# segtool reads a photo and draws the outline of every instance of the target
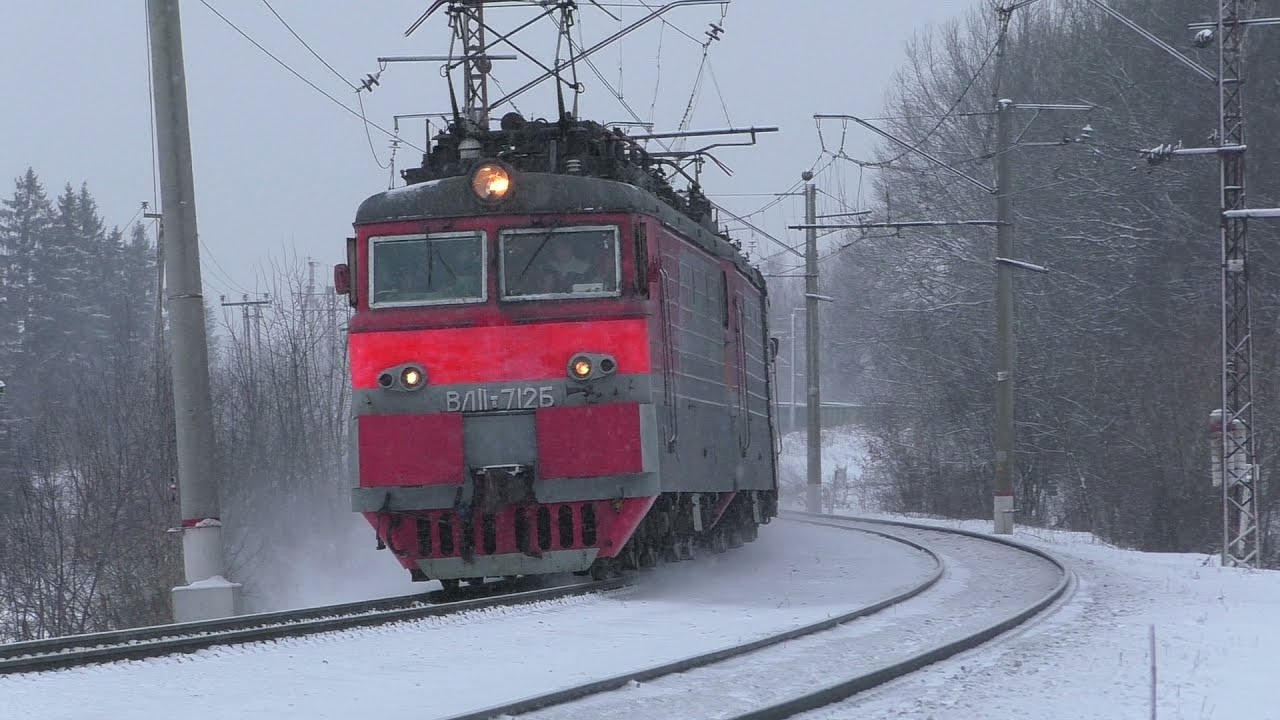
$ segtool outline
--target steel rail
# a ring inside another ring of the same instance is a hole
[[[862,692],[907,675],[927,666],[976,647],[1018,626],[1044,611],[1064,595],[1074,582],[1074,576],[1060,560],[1045,551],[1007,538],[954,528],[947,528],[913,522],[849,516],[823,515],[797,512],[785,514],[807,519],[802,521],[814,523],[818,520],[852,522],[890,526],[960,535],[983,540],[1013,548],[1040,557],[1058,568],[1062,577],[1053,589],[1030,606],[1010,617],[990,625],[975,633],[868,673],[852,677],[780,703],[733,717],[729,720],[780,720],[840,702]],[[822,522],[838,527],[851,527],[835,523]]]
[[[794,639],[831,629],[854,620],[869,616],[919,595],[937,583],[945,573],[945,564],[933,551],[922,545],[888,533],[836,524],[827,526],[878,536],[908,546],[929,556],[935,563],[934,572],[925,580],[894,596],[840,615],[740,644],[635,671],[631,671],[603,679],[577,685],[479,710],[451,716],[444,720],[489,720],[497,717],[524,714],[575,701],[590,696],[622,688],[633,682],[645,682],[660,677],[684,672],[733,658]],[[828,525],[803,520],[809,524]]]
[[[511,592],[512,583],[504,581],[469,587],[452,593],[441,590],[385,598],[279,611],[250,614],[204,621],[176,623],[48,638],[4,644],[0,644],[0,659],[40,653],[53,653],[72,649],[133,642],[169,637],[179,634],[197,634],[216,631],[251,628],[271,624],[406,607],[419,603],[436,603],[491,596],[497,592]]]
[[[454,614],[470,611],[513,606],[617,589],[631,584],[625,577],[434,604],[422,604],[423,600],[444,593],[432,593],[298,610],[256,614],[210,621],[174,624],[0,645],[0,675],[41,671],[83,665],[191,652],[220,645],[261,641]]]

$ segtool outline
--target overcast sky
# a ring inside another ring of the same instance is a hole
[[[690,124],[694,128],[759,125],[782,128],[753,148],[726,149],[718,155],[735,173],[730,178],[709,166],[703,182],[715,201],[744,214],[771,200],[767,194],[786,190],[821,154],[813,113],[876,114],[911,34],[960,16],[975,0],[732,0],[721,23],[721,5],[679,8],[664,16],[672,26],[653,23],[593,57],[597,68],[637,114],[661,131],[677,128],[688,105],[702,48],[679,30],[701,40],[712,20],[725,27],[722,40],[713,44]],[[206,296],[263,290],[262,265],[272,257],[314,258],[324,264],[321,278],[341,259],[356,207],[365,197],[388,187],[389,137],[371,128],[372,152],[363,123],[267,57],[198,0],[181,2],[200,235]],[[11,197],[12,180],[33,166],[53,196],[67,183],[87,182],[109,224],[126,224],[154,194],[145,0],[4,0],[0,5],[0,66],[7,70],[9,100],[0,114],[0,196]],[[429,5],[428,0],[383,0],[373,4],[330,0],[267,0],[289,25],[349,82],[378,70],[378,56],[447,53],[450,33],[443,13],[406,38],[403,33]],[[295,39],[262,0],[205,0],[260,44],[339,101],[357,109],[355,94]],[[436,65],[389,65],[376,91],[364,97],[367,120],[390,130],[396,114],[447,110],[448,92]],[[589,68],[582,67],[582,116],[602,121],[630,120],[630,115]],[[784,229],[803,209],[797,197],[752,220],[792,243],[799,239]],[[617,30],[619,23],[583,2],[581,33],[588,46]],[[857,168],[837,162],[819,180],[852,203],[858,180]],[[527,117],[555,117],[554,96],[544,89],[515,102]],[[509,91],[531,76],[529,63],[506,62],[495,67],[495,78]],[[850,130],[844,149],[852,157],[869,157],[873,138]],[[522,43],[530,52],[551,59],[553,34],[542,33]],[[492,10],[490,22],[512,28],[532,10]],[[425,141],[421,120],[401,123],[403,139],[422,147]],[[404,146],[396,157],[396,169],[420,163],[419,152]],[[628,24],[646,13],[634,5],[610,8]],[[839,124],[827,126],[826,146],[839,147]],[[742,232],[739,237],[769,253],[769,242]]]

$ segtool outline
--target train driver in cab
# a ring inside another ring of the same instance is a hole
[[[553,243],[554,251],[550,271],[545,278],[543,292],[568,294],[579,291],[582,285],[599,282],[590,264],[579,256],[574,240],[570,238],[558,238]]]

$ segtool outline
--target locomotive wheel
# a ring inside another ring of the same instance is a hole
[[[712,532],[708,545],[712,552],[718,554],[726,552],[728,548],[728,543],[724,529],[718,529]]]
[[[444,591],[447,593],[453,593],[458,591],[460,587],[460,580],[455,578],[453,579],[441,579],[440,581]]]
[[[670,514],[666,512],[660,512],[655,518],[655,531],[660,535],[665,535],[672,531],[672,524]]]
[[[640,567],[645,568],[652,568],[657,566],[661,560],[657,548],[652,544],[646,544],[640,552],[639,563]]]
[[[678,561],[692,560],[695,556],[695,550],[696,540],[691,537],[686,539],[677,541],[676,546],[677,557]]]
[[[743,534],[739,528],[735,527],[727,531],[727,544],[729,548],[739,548],[744,545]]]
[[[619,575],[618,569],[613,559],[607,558],[608,559],[597,560],[592,566],[589,571],[592,579],[599,581],[609,579]]]
[[[619,555],[620,569],[633,570],[639,569],[640,565],[640,554],[637,548],[636,543],[632,542],[625,547],[623,553]]]

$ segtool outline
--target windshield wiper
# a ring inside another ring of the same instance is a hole
[[[522,279],[529,269],[538,255],[549,241],[554,233],[562,227],[562,223],[558,223],[546,231],[541,243],[535,251],[530,257],[517,279]]]

